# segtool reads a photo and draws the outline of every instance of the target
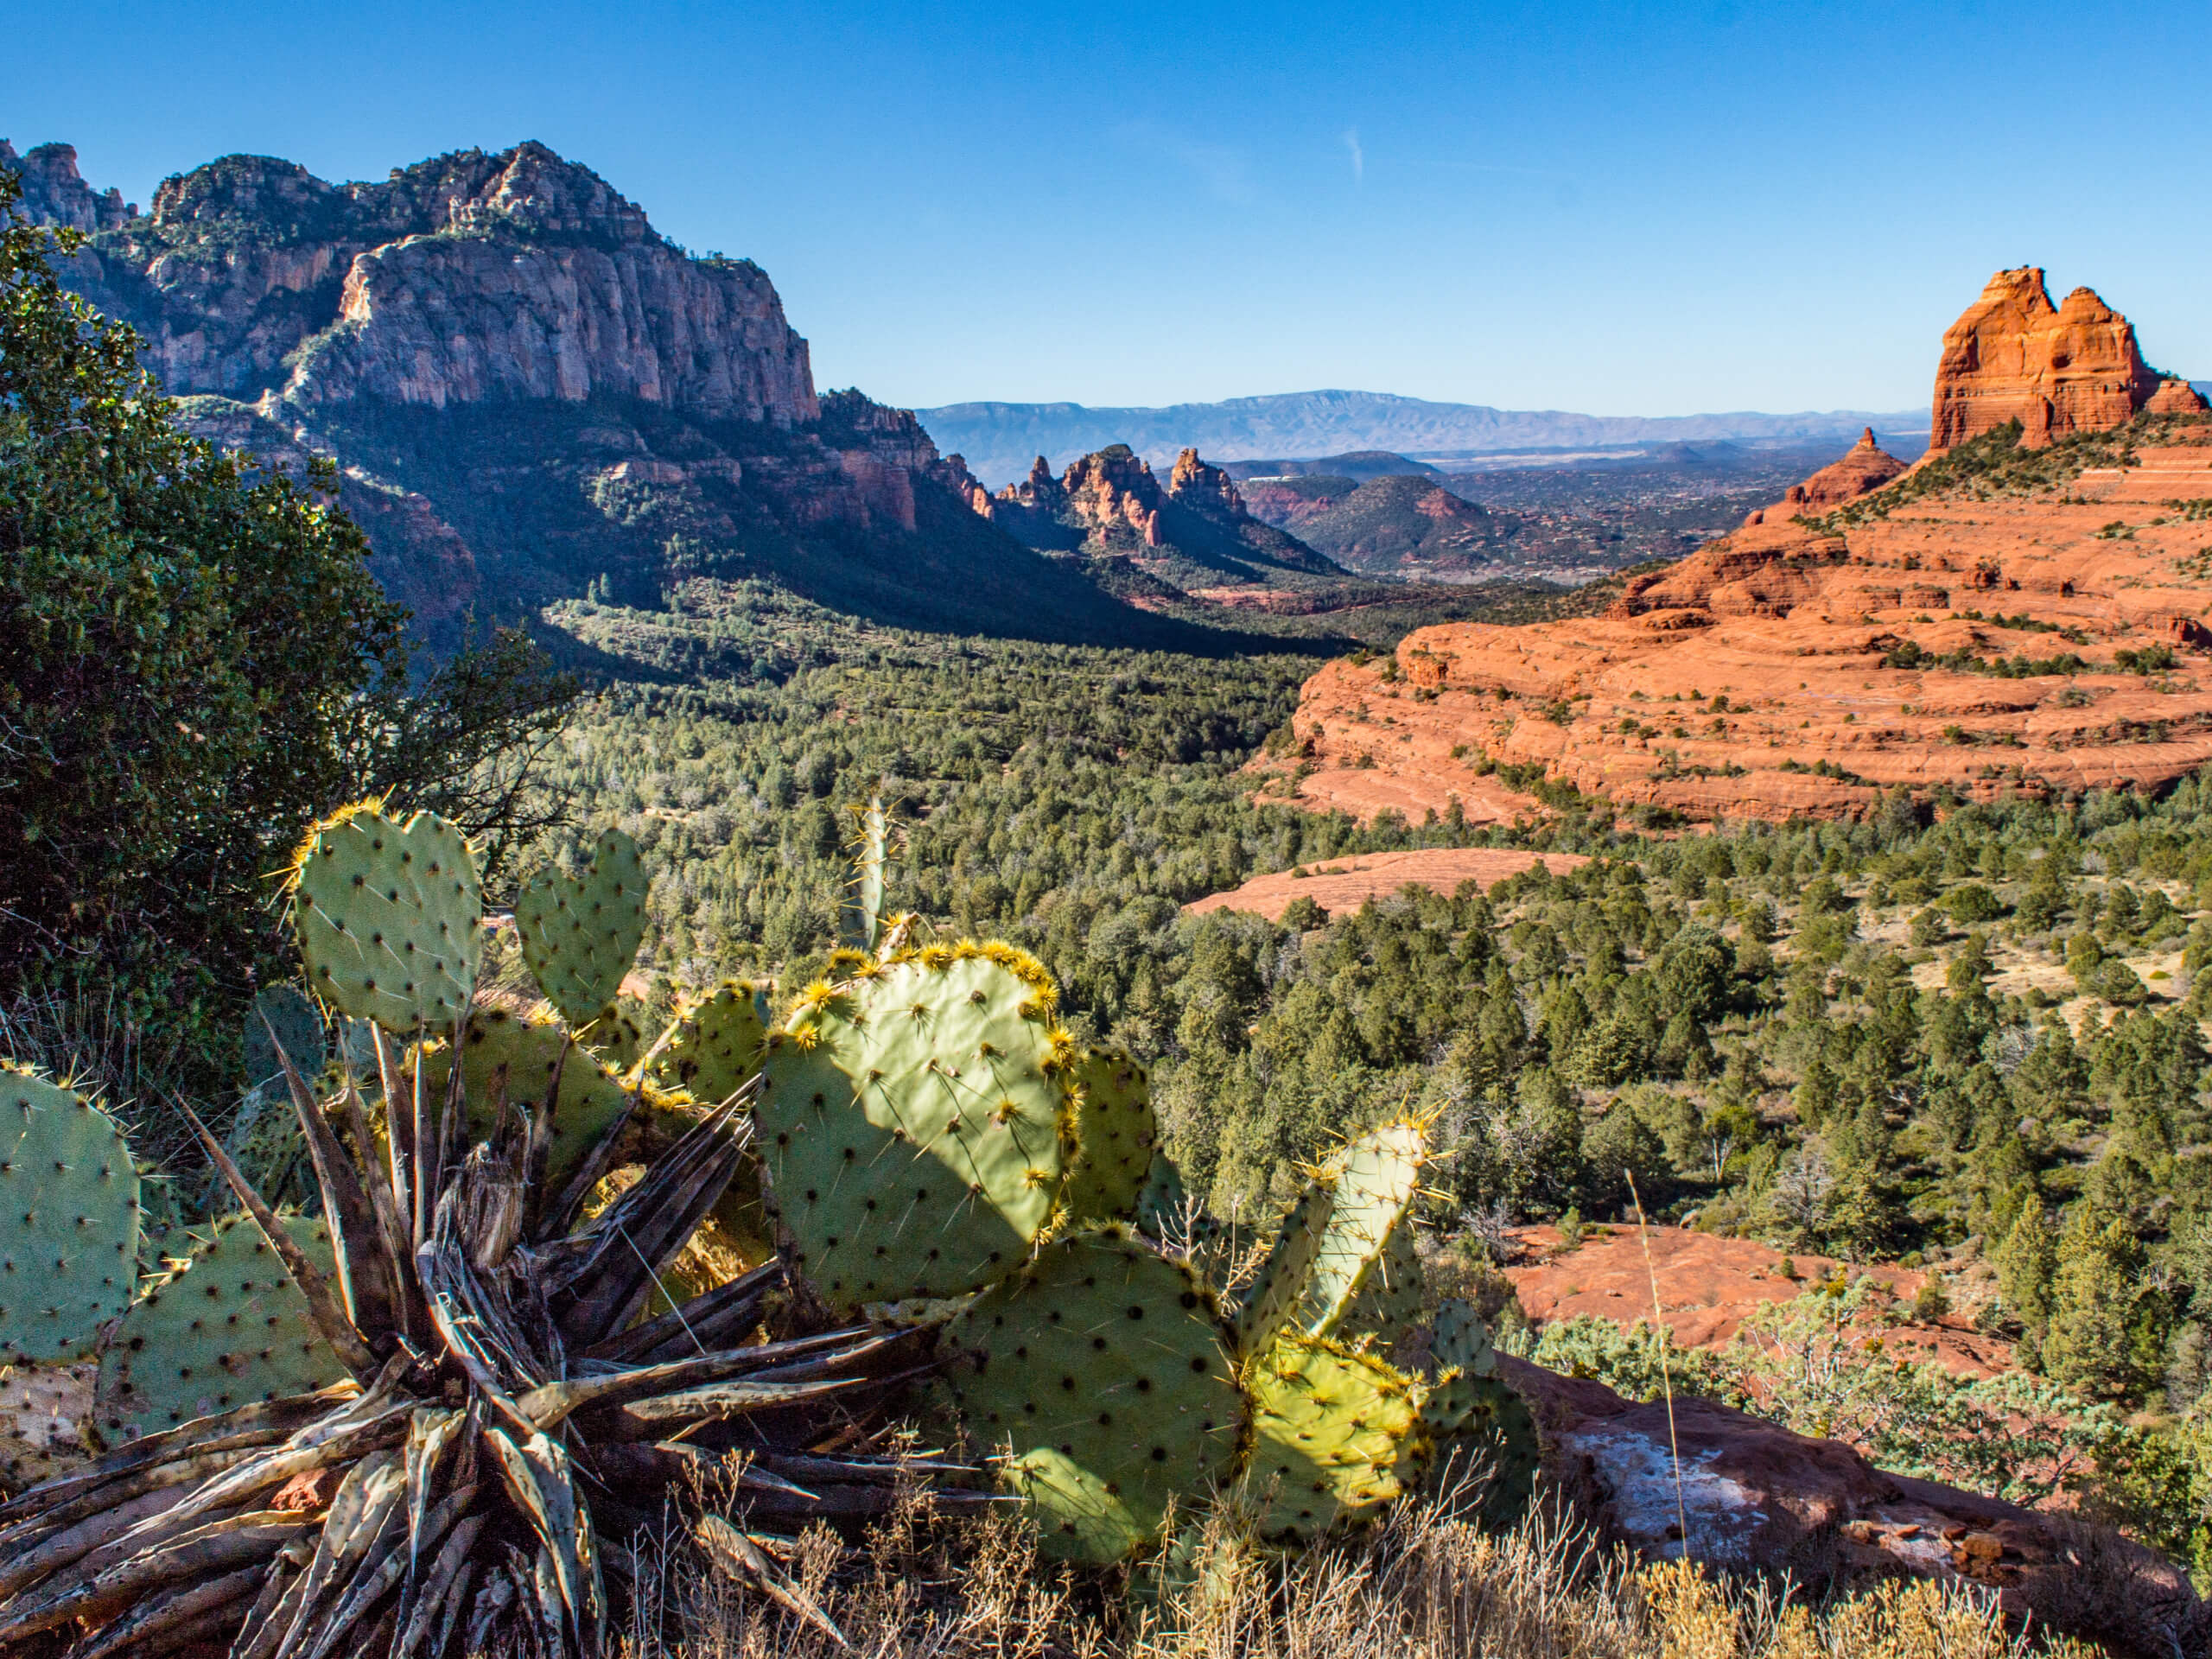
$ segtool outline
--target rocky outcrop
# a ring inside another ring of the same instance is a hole
[[[76,149],[64,143],[42,143],[20,156],[7,139],[0,139],[0,170],[16,174],[23,191],[16,211],[30,223],[91,232],[118,229],[138,213],[137,206],[126,203],[116,188],[96,193],[79,175]]]
[[[2212,411],[2212,404],[2186,380],[2169,378],[2161,383],[2157,391],[2144,406],[2144,412],[2158,416],[2195,414]]]
[[[1908,470],[1907,464],[1878,447],[1872,429],[1867,428],[1858,443],[1840,459],[1791,487],[1775,507],[1756,510],[1746,521],[1747,525],[1823,513],[1853,500],[1894,480]]]
[[[1852,1584],[1885,1577],[1964,1581],[1993,1592],[2012,1619],[2106,1643],[2116,1654],[2199,1654],[2212,1637],[2212,1619],[2185,1573],[2150,1551],[2060,1515],[2032,1511],[1942,1484],[1880,1471],[1841,1442],[1803,1437],[1762,1419],[1699,1398],[1635,1404],[1592,1379],[1568,1377],[1501,1354],[1498,1374],[1527,1400],[1543,1434],[1547,1471],[1609,1540],[1654,1559],[1688,1557],[1726,1572],[1785,1573],[1798,1582]]]
[[[833,606],[854,603],[890,620],[1093,639],[1160,633],[1080,575],[1055,570],[969,510],[983,493],[963,462],[944,460],[913,416],[848,391],[817,396],[805,340],[791,329],[768,276],[750,261],[693,257],[655,232],[644,212],[588,168],[527,143],[498,154],[467,149],[395,170],[383,181],[332,184],[282,159],[232,156],[164,181],[144,218],[104,211],[76,179],[73,151],[50,145],[20,161],[42,213],[71,213],[97,231],[60,268],[66,283],[139,331],[147,362],[204,436],[290,467],[317,454],[340,463],[339,499],[368,533],[378,576],[437,643],[455,639],[468,618],[505,621],[589,588],[626,605],[660,607],[683,582],[770,578]],[[1023,582],[1053,600],[1040,607],[1016,593]]]
[[[798,427],[818,418],[805,341],[790,327],[768,277],[749,261],[695,260],[653,231],[643,212],[590,171],[534,143],[493,156],[470,149],[398,170],[385,182],[330,185],[292,163],[265,157],[231,156],[163,182],[147,219],[96,239],[81,283],[102,307],[138,325],[156,371],[172,393],[211,392],[249,400],[270,390],[308,406],[366,398],[435,408],[499,400],[625,397],[717,417]]]
[[[2160,378],[2143,360],[2132,325],[2087,287],[2075,288],[2060,307],[2051,304],[2040,268],[2025,267],[1996,272],[1978,300],[1947,330],[1935,385],[1930,450],[1937,453],[2016,420],[2021,423],[2024,442],[2035,447],[2070,431],[2108,429],[2126,422],[2160,391]]]
[[[1032,547],[1055,551],[1081,550],[1098,558],[1135,558],[1137,569],[1172,558],[1210,568],[1229,580],[1217,598],[1244,583],[1266,582],[1270,571],[1342,575],[1339,567],[1299,540],[1251,515],[1233,477],[1187,447],[1179,454],[1164,488],[1149,464],[1126,445],[1116,444],[1076,459],[1057,477],[1044,457],[1037,456],[1027,478],[988,497],[970,491],[971,506]]]

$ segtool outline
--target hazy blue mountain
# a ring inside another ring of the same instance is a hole
[[[1258,457],[1317,457],[1382,449],[1418,459],[1466,459],[1518,450],[1578,449],[1718,440],[1786,442],[1836,439],[1846,448],[1867,424],[1885,432],[1925,429],[1927,411],[1736,412],[1663,417],[1599,416],[1560,411],[1517,411],[1353,391],[1329,390],[1148,408],[1089,407],[1075,404],[969,403],[916,410],[941,451],[963,454],[971,471],[994,487],[1025,476],[1040,454],[1055,469],[1084,454],[1123,442],[1155,466],[1171,463],[1181,448],[1194,447],[1216,463]]]

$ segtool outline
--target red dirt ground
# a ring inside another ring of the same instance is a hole
[[[1408,850],[1341,858],[1313,866],[1305,878],[1285,872],[1257,876],[1233,890],[1210,895],[1184,906],[1192,914],[1226,909],[1255,912],[1276,921],[1295,897],[1308,896],[1331,915],[1357,911],[1368,899],[1392,894],[1409,882],[1449,896],[1465,881],[1476,880],[1484,889],[1541,863],[1556,874],[1587,863],[1584,855],[1492,849]]]
[[[1728,1344],[1748,1315],[1763,1304],[1788,1300],[1832,1274],[1838,1264],[1831,1258],[1801,1253],[1792,1255],[1799,1281],[1783,1276],[1781,1254],[1761,1243],[1656,1225],[1649,1232],[1652,1266],[1658,1278],[1662,1316],[1679,1344],[1689,1348],[1719,1348]],[[1554,1320],[1587,1313],[1624,1327],[1652,1319],[1652,1282],[1634,1225],[1591,1230],[1579,1249],[1561,1254],[1556,1229],[1534,1226],[1513,1230],[1523,1250],[1521,1262],[1504,1269],[1531,1319]],[[1957,1374],[1980,1377],[2013,1370],[2011,1344],[1950,1318],[1939,1324],[1907,1322],[1884,1333],[1886,1348],[1911,1351],[1913,1359],[1933,1358]],[[1906,1306],[1929,1277],[1922,1272],[1882,1264],[1846,1272],[1871,1274]]]

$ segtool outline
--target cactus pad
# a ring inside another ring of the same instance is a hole
[[[1427,1446],[1414,1383],[1381,1359],[1325,1341],[1286,1333],[1246,1375],[1255,1403],[1255,1438],[1247,1488],[1264,1507],[1259,1530],[1269,1541],[1308,1542],[1340,1519],[1367,1515],[1415,1484]]]
[[[1322,1245],[1336,1196],[1332,1184],[1319,1181],[1310,1184],[1282,1220],[1276,1239],[1238,1306],[1235,1320],[1240,1353],[1249,1357],[1263,1355],[1305,1294],[1311,1269]]]
[[[963,1293],[988,1285],[1017,1267],[1055,1210],[1062,1188],[1068,1041],[1048,1023],[1053,989],[1043,969],[1007,946],[925,947],[841,986],[814,990],[768,1043],[754,1116],[776,1214],[793,1241],[792,1259],[833,1307]]]
[[[1330,1224],[1314,1265],[1301,1317],[1308,1334],[1322,1338],[1335,1332],[1371,1281],[1389,1274],[1385,1266],[1393,1236],[1411,1211],[1427,1154],[1425,1137],[1419,1126],[1402,1121],[1380,1125],[1345,1147],[1337,1161],[1337,1193]]]
[[[397,1033],[453,1024],[470,1003],[480,957],[480,900],[478,873],[460,830],[440,817],[419,811],[403,823],[366,806],[350,810],[317,826],[298,855],[294,872],[295,923],[312,991],[346,1014],[373,1020]]]
[[[1469,1376],[1489,1376],[1497,1374],[1496,1355],[1490,1327],[1470,1303],[1460,1298],[1449,1298],[1441,1303],[1433,1319],[1431,1356],[1439,1370],[1450,1370]]]
[[[1126,1218],[1134,1214],[1151,1168],[1157,1132],[1146,1069],[1125,1052],[1092,1048],[1085,1052],[1073,1070],[1077,1151],[1065,1201],[1071,1215],[1081,1220],[1100,1222]]]
[[[22,1071],[0,1066],[0,1360],[62,1358],[87,1344],[98,1325],[124,1311],[135,1288],[140,1232],[140,1181],[122,1133],[111,1117],[73,1091]]]
[[[574,878],[549,865],[525,884],[517,899],[515,915],[524,958],[543,995],[570,1025],[582,1026],[614,998],[643,939],[647,881],[635,841],[620,830],[610,828],[596,842],[588,868]]]
[[[1137,1224],[1141,1230],[1157,1239],[1169,1240],[1171,1235],[1179,1246],[1184,1230],[1188,1197],[1177,1165],[1164,1148],[1155,1149],[1136,1204]]]
[[[1391,1230],[1380,1259],[1367,1274],[1357,1296],[1337,1326],[1335,1333],[1343,1338],[1371,1335],[1391,1345],[1416,1329],[1422,1321],[1424,1275],[1415,1245],[1415,1224],[1409,1216]]]
[[[738,979],[725,979],[708,995],[685,1006],[650,1069],[654,1083],[666,1090],[681,1090],[702,1104],[720,1104],[757,1071],[766,1040],[768,1014],[766,988]]]
[[[1450,1497],[1452,1482],[1489,1469],[1492,1478],[1479,1491],[1479,1520],[1491,1527],[1510,1526],[1529,1506],[1541,1460],[1541,1446],[1533,1415],[1518,1393],[1497,1376],[1479,1376],[1446,1370],[1424,1403],[1421,1414],[1438,1443],[1436,1473]]]
[[[324,1020],[310,998],[291,985],[281,984],[263,988],[253,999],[243,1025],[248,1089],[273,1085],[279,1095],[284,1091],[284,1071],[278,1046],[305,1079],[315,1079],[323,1070],[327,1059]]]
[[[952,1373],[952,1392],[969,1435],[983,1448],[1008,1450],[1001,1478],[1027,1502],[1039,1523],[1041,1549],[1052,1558],[1107,1564],[1155,1540],[1172,1501],[1187,1501],[1234,1470],[1247,1412],[1213,1300],[1192,1273],[1121,1227],[1077,1234],[1042,1249],[1036,1259],[986,1292],[948,1327],[947,1339],[965,1360]]]
[[[213,1236],[194,1251],[185,1268],[157,1284],[130,1308],[102,1361],[97,1421],[111,1444],[258,1400],[309,1391],[344,1379],[348,1372],[311,1323],[308,1302],[254,1221],[235,1215],[217,1223]],[[334,1253],[327,1230],[321,1222],[292,1217],[283,1224],[309,1260],[326,1273],[334,1272]]]
[[[488,1140],[497,1126],[493,1103],[500,1098],[534,1115],[543,1106],[556,1063],[561,1065],[560,1090],[555,1104],[547,1169],[548,1186],[556,1192],[622,1115],[629,1099],[624,1086],[583,1046],[571,1046],[563,1063],[560,1058],[564,1033],[557,1025],[536,1023],[499,1009],[482,1009],[474,1017],[464,1039],[462,1065],[469,1139]],[[429,1100],[443,1100],[449,1075],[449,1050],[442,1047],[428,1054],[423,1084]]]

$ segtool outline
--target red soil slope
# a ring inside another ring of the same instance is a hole
[[[1370,899],[1389,895],[1411,882],[1449,896],[1465,881],[1474,880],[1483,888],[1541,863],[1556,874],[1588,862],[1583,855],[1541,855],[1506,849],[1412,849],[1342,858],[1313,866],[1304,878],[1285,872],[1255,877],[1231,891],[1213,894],[1185,906],[1186,912],[1196,914],[1218,910],[1251,911],[1275,921],[1295,897],[1309,897],[1330,914],[1356,911]]]

